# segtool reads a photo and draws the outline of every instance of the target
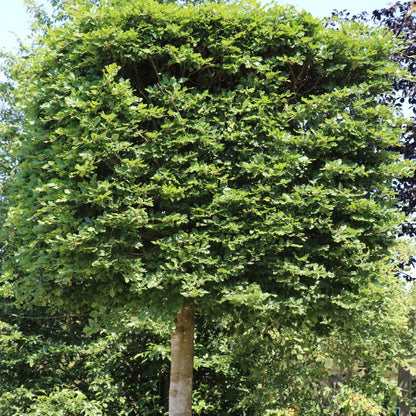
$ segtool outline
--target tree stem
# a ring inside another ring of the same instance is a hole
[[[194,337],[195,313],[193,309],[187,306],[183,306],[180,310],[175,320],[176,324],[175,330],[171,335],[171,368],[170,379],[169,402],[169,416],[192,416],[192,390],[193,368]]]

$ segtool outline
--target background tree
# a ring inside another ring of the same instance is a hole
[[[241,317],[281,326],[306,319],[320,331],[346,318],[356,306],[347,302],[349,293],[355,294],[392,273],[390,248],[394,245],[394,235],[403,219],[396,208],[390,181],[408,171],[395,151],[401,123],[381,100],[397,70],[386,58],[395,47],[391,37],[358,23],[346,23],[338,30],[323,27],[309,15],[276,6],[267,10],[252,4],[193,6],[162,5],[156,2],[112,1],[95,5],[78,1],[61,10],[61,24],[51,25],[33,48],[9,70],[18,87],[13,98],[23,118],[14,143],[18,170],[8,194],[10,205],[4,230],[9,254],[3,269],[3,292],[22,304],[55,307],[73,314],[92,313],[96,320],[121,311],[178,316],[172,339],[172,368],[187,355],[188,359],[175,376],[182,387],[171,390],[171,414],[189,414],[193,336],[183,336],[185,329],[193,333],[194,310],[204,316],[238,313]],[[176,341],[190,340],[177,350]]]

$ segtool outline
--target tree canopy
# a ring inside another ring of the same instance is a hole
[[[14,92],[24,119],[15,156],[20,164],[9,198],[11,202],[6,228],[8,249],[12,252],[3,275],[21,300],[43,304],[60,303],[80,310],[87,306],[106,307],[141,299],[152,300],[158,305],[188,302],[210,308],[216,305],[249,306],[296,311],[336,305],[343,290],[354,290],[363,281],[374,279],[401,219],[394,206],[394,197],[389,181],[403,169],[391,147],[397,143],[400,124],[379,98],[388,89],[396,67],[385,59],[394,47],[392,39],[376,30],[351,23],[338,30],[323,28],[316,20],[287,8],[275,7],[267,10],[251,5],[176,6],[147,2],[113,2],[95,6],[76,3],[67,10],[67,21],[51,27],[29,54],[19,61],[12,74],[19,86]]]

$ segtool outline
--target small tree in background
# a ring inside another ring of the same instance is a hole
[[[387,58],[395,46],[392,38],[373,28],[356,23],[346,23],[337,30],[322,27],[312,16],[281,7],[262,8],[250,2],[237,5],[178,6],[152,1],[113,1],[98,3],[76,1],[60,9],[60,17],[9,70],[18,87],[13,97],[23,118],[14,143],[18,170],[7,196],[10,202],[4,233],[8,255],[3,268],[3,294],[27,305],[53,306],[76,313],[95,311],[96,318],[117,310],[174,317],[169,415],[190,415],[195,311],[205,316],[235,313],[266,325],[271,319],[276,326],[307,319],[319,331],[346,319],[356,305],[347,300],[371,284],[381,284],[393,273],[390,250],[403,217],[398,211],[391,181],[409,171],[393,149],[397,146],[401,123],[381,100],[398,70]]]

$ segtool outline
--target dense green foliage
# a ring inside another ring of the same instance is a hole
[[[308,15],[275,6],[265,10],[253,4],[234,5],[180,6],[148,1],[119,1],[73,2],[60,12],[60,22],[49,26],[30,49],[7,70],[15,86],[9,102],[17,113],[6,118],[5,136],[12,179],[3,181],[7,216],[3,230],[1,294],[21,316],[26,306],[36,318],[45,313],[69,318],[28,327],[26,320],[3,315],[1,349],[8,362],[0,368],[1,412],[8,414],[102,414],[159,414],[165,405],[160,384],[165,376],[168,328],[141,320],[143,315],[172,317],[182,304],[192,304],[200,314],[197,335],[195,414],[212,415],[278,414],[276,410],[302,405],[304,415],[352,411],[377,415],[392,396],[384,372],[401,356],[398,340],[404,331],[404,310],[391,306],[402,291],[394,276],[393,248],[401,217],[391,185],[393,178],[410,173],[395,151],[402,121],[382,102],[398,69],[386,59],[395,47],[393,39],[377,29],[351,22],[330,29]],[[343,381],[343,388],[326,385],[334,370]]]
[[[125,415],[129,414],[146,415],[161,415],[163,404],[161,390],[163,382],[167,382],[167,360],[161,347],[152,349],[162,338],[159,328],[149,322],[122,322],[128,325],[119,333],[107,333],[103,331],[99,336],[89,337],[82,331],[84,318],[64,316],[44,316],[49,311],[43,310],[32,311],[33,315],[21,315],[11,312],[9,307],[9,316],[3,314],[3,320],[1,327],[0,347],[2,354],[0,369],[1,390],[0,411],[2,415],[15,415],[19,414],[38,415],[54,414],[59,415]]]
[[[405,333],[404,320],[406,309],[395,300],[402,296],[397,280],[392,280],[389,287],[370,287],[370,293],[363,292],[353,301],[359,304],[357,314],[352,313],[349,320],[343,326],[321,335],[310,329],[308,321],[291,328],[274,326],[265,330],[261,325],[221,319],[206,321],[199,317],[196,341],[194,415],[262,416],[279,414],[276,409],[300,408],[305,416],[344,414],[348,408],[354,416],[385,414],[383,409],[395,407],[395,378],[391,376],[398,359],[406,355],[400,348]],[[105,330],[93,335],[85,334],[86,317],[57,316],[44,309],[33,310],[29,313],[17,310],[10,305],[2,311],[0,346],[2,357],[0,368],[0,412],[5,415],[33,415],[56,414],[77,416],[81,414],[96,415],[161,415],[166,407],[168,375],[169,331],[163,323],[124,316],[115,318],[120,325],[111,331]]]
[[[17,154],[19,170],[10,193],[11,206],[6,226],[8,249],[14,253],[3,276],[18,299],[39,304],[65,305],[80,310],[142,301],[178,305],[189,301],[201,308],[227,305],[274,309],[281,315],[338,307],[344,290],[356,290],[362,283],[376,279],[401,217],[397,214],[389,181],[401,167],[390,147],[397,142],[398,131],[390,111],[376,98],[386,91],[396,68],[385,60],[394,43],[377,31],[351,24],[340,30],[325,29],[310,17],[281,7],[265,11],[253,6],[227,6],[183,7],[146,2],[111,2],[106,6],[72,8],[67,22],[51,28],[35,50],[17,64],[13,73],[20,87],[15,93],[24,118]]]

